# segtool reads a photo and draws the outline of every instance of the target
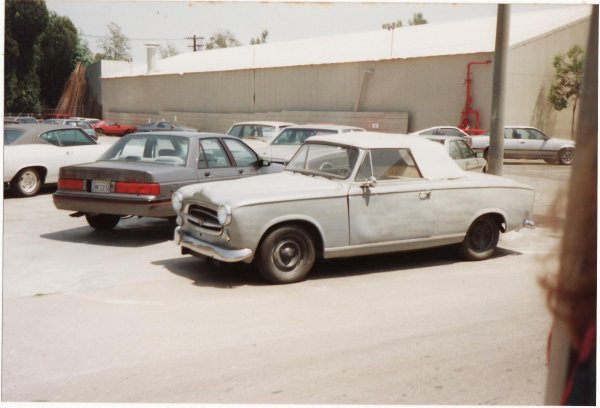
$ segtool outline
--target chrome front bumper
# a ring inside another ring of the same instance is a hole
[[[247,248],[241,249],[230,249],[219,247],[219,246],[202,241],[181,231],[181,227],[176,227],[174,233],[174,239],[175,243],[197,254],[225,262],[251,262],[253,254],[252,250]]]

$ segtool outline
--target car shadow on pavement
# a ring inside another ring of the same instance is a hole
[[[459,256],[457,246],[444,247],[379,255],[375,255],[317,261],[307,280],[314,280],[349,277],[395,271],[410,270],[466,262]],[[170,259],[152,262],[152,264],[163,267],[172,273],[190,280],[197,286],[229,289],[244,286],[267,286],[272,285],[260,277],[257,271],[249,264],[228,264],[190,256],[185,256],[180,258]],[[519,252],[497,247],[496,253],[491,259],[508,256],[521,255]]]
[[[86,225],[81,227],[65,230],[55,232],[41,235],[42,238],[66,242],[80,243],[92,245],[110,246],[117,247],[142,247],[168,241],[173,239],[174,226],[170,221],[159,219],[140,219],[133,218],[121,220],[113,230],[103,231],[94,229]]]
[[[153,265],[162,266],[168,271],[174,274],[190,280],[195,286],[228,289],[245,286],[268,286],[270,284],[261,278],[251,265],[241,263],[237,264],[228,264],[206,259],[190,256],[181,256],[183,257],[152,262]]]
[[[52,194],[56,192],[57,188],[56,184],[53,185],[51,184],[41,187],[36,196],[43,195],[48,195]],[[22,199],[26,199],[29,197],[18,197],[12,194],[10,190],[5,188],[4,191],[4,199],[15,199],[19,200]]]

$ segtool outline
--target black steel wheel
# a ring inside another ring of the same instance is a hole
[[[495,252],[499,238],[499,228],[495,219],[489,215],[485,215],[476,219],[471,225],[463,241],[460,246],[461,255],[468,260],[483,260],[488,258]]]
[[[118,223],[121,217],[119,215],[105,214],[88,214],[85,216],[89,225],[93,228],[99,230],[110,230],[114,228]]]
[[[305,279],[315,262],[315,247],[310,233],[304,228],[298,225],[286,225],[271,231],[262,242],[257,252],[256,262],[259,273],[266,279],[274,283],[291,283],[298,282]]]

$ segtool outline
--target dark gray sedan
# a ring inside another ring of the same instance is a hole
[[[74,216],[85,216],[90,226],[96,229],[113,229],[123,216],[153,217],[171,218],[176,215],[171,205],[171,195],[179,188],[189,184],[237,178],[283,171],[283,167],[260,158],[254,151],[238,138],[221,134],[189,132],[152,132],[148,133],[136,133],[125,136],[109,148],[96,162],[63,167],[60,171],[57,191],[53,195],[54,204],[58,209],[74,211]]]

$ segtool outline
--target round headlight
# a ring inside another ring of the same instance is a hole
[[[182,208],[183,195],[178,191],[176,191],[172,196],[172,205],[173,209],[177,212],[179,212]]]
[[[226,225],[230,222],[231,218],[231,207],[226,204],[224,205],[219,206],[217,213],[218,220],[221,225]]]

